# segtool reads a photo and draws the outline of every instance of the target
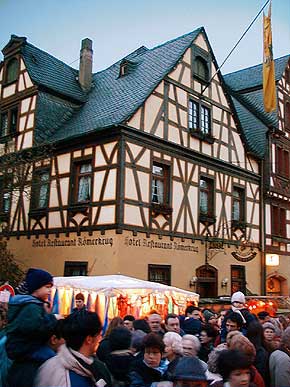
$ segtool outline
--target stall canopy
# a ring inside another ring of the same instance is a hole
[[[76,294],[80,292],[84,295],[87,308],[89,310],[98,312],[103,322],[116,316],[124,317],[127,314],[131,314],[138,318],[147,315],[151,310],[155,310],[164,316],[166,313],[175,313],[179,314],[183,313],[188,304],[193,304],[197,305],[199,298],[198,294],[181,289],[154,282],[147,281],[121,275],[109,275],[105,276],[84,276],[62,277],[54,277],[54,288],[52,293],[53,311],[64,315],[71,313],[75,303],[74,299]]]

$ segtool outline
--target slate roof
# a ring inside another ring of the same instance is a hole
[[[35,127],[34,136],[35,144],[41,144],[50,140],[55,132],[67,121],[71,118],[74,113],[78,111],[79,107],[71,102],[65,100],[44,92],[39,92],[38,94],[36,110],[36,123]]]
[[[254,66],[224,75],[224,79],[227,85],[234,91],[244,91],[251,88],[262,87],[262,63]],[[282,57],[275,59],[275,79],[276,81],[280,80],[284,71],[286,66],[289,59],[289,55],[287,55]]]
[[[88,100],[82,107],[77,115],[76,115],[59,130],[54,133],[53,140],[58,140],[73,136],[78,136],[82,134],[119,124],[129,119],[138,108],[143,104],[146,99],[162,80],[174,67],[187,49],[204,28],[199,28],[194,31],[149,50],[143,46],[105,70],[97,73],[93,75],[93,80],[94,86],[91,90],[88,96]],[[124,76],[119,78],[120,64],[125,58],[134,64],[134,69]]]
[[[258,157],[263,158],[265,154],[266,149],[266,136],[268,128],[265,124],[246,108],[239,100],[232,96],[232,100],[241,126],[244,134],[244,137],[248,147],[248,150]]]
[[[77,81],[78,71],[69,66],[51,55],[27,42],[21,46],[21,51],[26,66],[33,83],[43,86],[59,94],[83,103],[86,99],[86,94],[82,89]]]
[[[224,79],[230,95],[231,95],[249,150],[259,157],[263,158],[267,149],[267,132],[270,127],[278,128],[278,115],[277,111],[270,113],[264,112],[263,97],[262,72],[262,64],[224,75]],[[290,57],[289,54],[275,60],[275,78],[276,82],[280,80],[284,72]]]

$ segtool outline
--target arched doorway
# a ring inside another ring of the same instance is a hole
[[[267,276],[266,285],[266,292],[268,296],[279,296],[288,295],[288,290],[287,279],[281,275],[277,272],[276,272]]]
[[[203,265],[196,269],[197,283],[196,290],[202,299],[203,298],[217,297],[217,270],[215,267],[208,265]]]

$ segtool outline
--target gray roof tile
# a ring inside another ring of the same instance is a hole
[[[236,91],[240,91],[252,88],[261,87],[262,85],[262,63],[251,67],[234,72],[224,75],[224,79],[227,84],[232,90]],[[290,56],[286,54],[285,56],[275,59],[275,79],[276,81],[280,80],[287,64]]]
[[[264,157],[266,146],[266,135],[269,127],[278,127],[278,112],[267,113],[264,111],[263,98],[262,69],[262,64],[251,67],[233,73],[227,74],[224,77],[229,93],[232,97],[235,108],[245,136],[245,139],[251,151],[259,157]],[[275,60],[275,77],[276,81],[280,80],[284,72],[290,57],[289,54]]]
[[[152,49],[141,47],[126,57],[125,59],[132,61],[135,65],[134,70],[122,77],[119,77],[120,63],[124,58],[111,66],[107,69],[93,75],[93,87],[88,96],[88,101],[83,105],[78,114],[74,116],[69,122],[56,132],[53,138],[55,140],[62,139],[67,137],[76,136],[103,128],[119,124],[125,121],[143,104],[146,99],[162,80],[174,67],[184,53],[203,29],[201,28]]]
[[[86,99],[86,93],[81,88],[77,80],[78,71],[72,68],[56,58],[34,46],[29,43],[24,43],[21,50],[26,67],[33,82],[59,94],[83,103]]]

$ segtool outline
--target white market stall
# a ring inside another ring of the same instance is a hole
[[[153,309],[157,311],[163,316],[169,313],[174,313],[179,314],[183,313],[188,304],[197,304],[199,299],[199,294],[174,287],[122,275],[107,275],[105,276],[84,276],[62,277],[54,277],[54,286],[52,294],[53,312],[65,315],[69,314],[72,310],[75,302],[74,299],[75,295],[80,292],[84,294],[87,309],[98,313],[103,321],[118,316],[123,317],[127,314],[131,314],[138,318],[146,315]]]

